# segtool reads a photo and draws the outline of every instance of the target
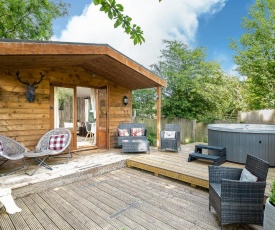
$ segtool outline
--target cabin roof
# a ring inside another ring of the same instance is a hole
[[[132,90],[156,87],[159,86],[166,87],[167,83],[162,79],[152,72],[123,54],[106,44],[79,43],[47,41],[35,41],[0,39],[0,68],[18,69],[25,68],[54,68],[70,66],[78,66],[97,75],[124,87]]]

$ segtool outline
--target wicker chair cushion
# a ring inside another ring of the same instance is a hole
[[[131,128],[131,136],[144,136],[144,128]]]
[[[258,179],[259,178],[255,176],[251,173],[245,168],[242,170],[241,178],[240,176],[240,181],[245,182],[256,182]]]
[[[118,129],[118,132],[119,136],[129,136],[129,133],[127,129]]]
[[[4,149],[2,143],[0,141],[0,155],[2,155],[4,153]]]
[[[175,138],[175,133],[177,132],[173,131],[164,131],[164,138]]]
[[[65,147],[67,138],[68,135],[66,134],[62,134],[60,135],[52,135],[50,136],[49,145],[49,149],[54,150],[61,150]]]

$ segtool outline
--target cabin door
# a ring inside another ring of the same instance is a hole
[[[98,106],[97,110],[98,112],[96,113],[97,121],[97,131],[98,129],[97,136],[97,146],[100,148],[104,148],[108,149],[109,147],[109,139],[108,141],[109,131],[108,114],[109,110],[108,93],[108,88],[106,87],[98,89],[97,90],[97,101],[98,99],[97,108]]]

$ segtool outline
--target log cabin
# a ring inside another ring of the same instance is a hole
[[[77,145],[79,130],[84,128],[84,123],[89,121],[91,114],[96,125],[95,138],[94,143],[97,148],[106,148],[115,147],[117,143],[117,128],[120,123],[132,122],[132,91],[137,89],[156,88],[158,98],[157,102],[157,113],[158,129],[160,125],[161,87],[166,87],[166,82],[150,71],[108,45],[102,44],[75,43],[47,41],[33,41],[0,39],[0,134],[14,139],[21,143],[29,150],[33,150],[41,136],[47,131],[54,128],[61,127],[69,123],[72,136],[71,148],[76,151],[81,147]],[[29,91],[27,96],[26,91],[28,86],[33,86],[33,91]],[[63,107],[65,99],[66,108]]]

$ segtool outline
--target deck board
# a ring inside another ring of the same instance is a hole
[[[130,228],[127,224],[128,219],[126,218],[125,218],[121,220],[111,219],[109,218],[112,214],[116,212],[116,207],[113,207],[112,204],[108,205],[105,200],[103,202],[101,198],[100,200],[97,199],[98,195],[93,192],[94,191],[89,188],[95,186],[93,185],[87,186],[86,182],[84,185],[78,182],[76,185],[68,185],[70,189],[71,189],[82,196],[83,197],[89,202],[93,204],[98,208],[94,210],[99,210],[102,216],[105,220],[107,219],[110,224],[117,229],[121,229],[124,227]],[[83,188],[87,188],[84,191]],[[95,184],[97,183],[92,183]]]
[[[90,162],[100,165],[86,171],[76,170],[74,175],[68,175],[45,181],[40,180],[39,184],[32,184],[12,192],[17,204],[23,211],[13,215],[7,215],[4,209],[0,209],[0,229],[40,229],[79,229],[130,230],[134,229],[145,230],[163,229],[168,230],[176,229],[180,230],[185,229],[220,229],[219,222],[214,210],[208,211],[208,187],[197,186],[195,181],[208,185],[208,166],[212,162],[199,160],[187,163],[188,154],[192,152],[194,145],[185,145],[179,153],[167,152],[162,152],[152,148],[150,154],[123,154],[117,149],[117,154],[110,154],[102,156],[105,160],[114,157],[124,162],[117,161],[115,166],[113,160],[104,166],[104,161],[93,162],[100,159],[100,155],[96,155]],[[232,224],[224,226],[224,230],[262,230],[262,226]],[[125,167],[125,159],[132,161],[152,170],[147,171],[135,168]],[[274,178],[275,170],[270,168],[268,176],[268,183]],[[243,165],[226,162],[226,166],[243,168]],[[80,161],[82,156],[75,156]],[[81,162],[81,168],[86,165]],[[196,185],[197,187],[190,186],[190,184]],[[183,170],[187,174],[182,174]],[[152,172],[159,176],[154,176]],[[85,157],[83,161],[87,162]]]
[[[141,155],[127,159],[127,166],[140,169],[154,173],[156,176],[161,175],[188,183],[194,186],[199,186],[203,188],[209,188],[208,173],[208,166],[214,164],[208,161],[199,159],[191,162],[188,162],[189,153],[183,152],[177,153],[171,152],[167,152],[151,151],[151,154]],[[267,178],[267,184],[265,194],[266,198],[269,194],[270,190],[270,186],[275,177],[275,167],[270,167]],[[244,164],[238,164],[230,162],[226,162],[220,166],[244,168]]]
[[[15,213],[17,214],[9,215],[10,219],[13,224],[15,228],[16,229],[20,229],[25,230],[30,229],[27,224],[24,220],[24,218],[19,214],[21,213]]]
[[[66,184],[40,192],[34,193],[24,197],[16,199],[17,204],[23,211],[12,216],[7,214],[2,209],[0,212],[0,229],[80,229],[129,230],[136,229],[141,230],[145,229],[150,230],[161,229],[165,230],[180,229],[206,229],[215,230],[220,229],[219,222],[214,210],[208,211],[208,190],[200,188],[194,188],[182,182],[164,177],[157,177],[150,173],[135,169],[124,167],[124,168],[100,175],[79,180],[75,182]],[[261,230],[262,226],[250,225],[245,225],[233,224],[235,225],[225,225],[224,230],[235,230],[239,229],[250,230]],[[24,227],[20,228],[19,223]]]
[[[61,216],[56,213],[52,207],[48,205],[46,201],[41,198],[38,194],[35,194],[31,196],[31,197],[34,202],[39,205],[42,210],[43,208],[43,210],[47,216],[51,219],[60,230],[65,230],[71,228],[71,226],[65,221],[64,220]]]
[[[104,229],[112,229],[114,225],[118,230],[119,229],[126,225],[118,221],[115,224],[113,220],[112,220],[107,217],[111,216],[103,209],[101,204],[98,205],[96,200],[91,197],[89,192],[84,189],[87,188],[87,184],[84,186],[80,184],[76,184],[77,186],[73,185],[69,185],[65,187],[63,187],[58,191],[61,193],[66,193],[73,197],[74,199],[73,203],[77,203],[83,207],[85,212],[89,212],[89,215],[91,219],[92,219],[100,226]]]
[[[28,205],[25,204],[22,199],[17,199],[19,200],[16,200],[17,205],[23,210],[20,214],[24,220],[29,229],[34,230],[40,230],[44,229],[42,225],[40,223],[35,217],[30,210],[29,211]]]
[[[124,177],[122,174],[119,180],[113,182],[113,186],[119,187],[120,190],[124,190],[131,194],[135,195],[141,200],[146,200],[150,206],[158,207],[159,209],[163,209],[167,212],[163,216],[167,215],[168,212],[171,216],[175,216],[181,224],[187,228],[194,228],[196,225],[202,229],[207,225],[206,229],[218,229],[212,225],[208,226],[207,221],[209,219],[213,221],[213,214],[212,216],[207,212],[203,211],[204,215],[202,217],[207,214],[207,218],[203,218],[203,221],[197,219],[197,217],[193,215],[190,215],[190,209],[199,211],[201,207],[201,202],[197,199],[189,200],[188,193],[182,195],[184,202],[179,202],[175,201],[175,196],[172,192],[173,184],[170,190],[168,185],[165,190],[164,186],[161,188],[151,183],[150,183],[145,186],[140,186],[145,184],[143,179],[144,175],[143,174],[142,178],[136,177]],[[182,187],[180,184],[178,188]],[[170,192],[167,194],[167,190]],[[166,221],[169,223],[169,220]],[[198,205],[194,204],[198,203]]]
[[[26,196],[28,197],[24,197],[23,200],[28,206],[29,210],[31,211],[33,215],[40,223],[44,228],[52,229],[54,230],[54,229],[58,230],[58,228],[56,224],[48,217],[46,212],[44,212],[44,209],[42,205],[41,204],[37,204],[34,200],[32,200],[30,196]]]
[[[91,186],[87,187],[88,192],[93,194],[93,198],[105,205],[101,207],[105,208],[105,209],[108,214],[108,218],[109,218],[113,219],[110,217],[116,214],[122,210],[126,208],[132,204],[128,203],[128,204],[116,199],[112,194],[107,193],[103,191],[98,188],[102,183],[94,183],[94,186]],[[117,220],[124,224],[123,225],[119,227],[131,227],[127,225],[130,219],[133,226],[136,222],[136,225],[143,226],[143,221],[138,215],[134,216],[126,217],[123,215],[118,215]],[[82,181],[81,185],[85,187],[86,182],[87,181]],[[115,218],[114,221],[112,222],[115,222]]]
[[[10,220],[8,213],[7,215],[3,209],[0,212],[0,229],[7,229],[11,230],[15,229],[15,228],[11,219]]]
[[[68,202],[65,202],[60,204],[58,201],[61,201],[46,191],[39,194],[44,200],[47,200],[47,202],[55,211],[58,214],[65,220],[66,220],[69,225],[73,227],[71,228],[74,229],[76,228],[82,230],[86,229],[86,228],[70,211],[72,211],[69,209],[68,211]]]
[[[115,188],[116,187],[108,186],[106,181],[106,183],[102,183],[98,184],[97,189],[98,187],[99,191],[94,191],[102,195],[106,195],[106,198],[110,196],[114,198],[111,200],[113,203],[122,204],[123,206],[122,211],[125,211],[125,215],[130,219],[135,222],[140,226],[152,228],[153,226],[148,225],[147,221],[148,215],[151,215],[151,219],[154,224],[154,226],[157,226],[159,230],[160,229],[164,229],[170,227],[169,225],[168,225],[164,222],[162,222],[162,218],[158,218],[154,217],[150,211],[150,208],[145,210],[144,209],[144,204],[138,199],[125,192]],[[131,210],[131,205],[133,205],[134,203],[135,211]]]

